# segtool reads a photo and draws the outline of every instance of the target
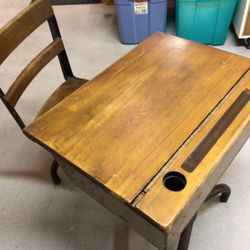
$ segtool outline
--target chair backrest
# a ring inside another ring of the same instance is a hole
[[[15,106],[21,96],[27,87],[35,77],[54,57],[58,56],[64,77],[66,79],[73,76],[73,74],[68,59],[61,37],[59,29],[51,6],[49,0],[33,0],[29,6],[28,6],[2,28],[0,30],[0,66],[4,61],[18,45],[19,45],[37,28],[46,21],[48,21],[52,36],[53,42],[51,43],[44,49],[27,65],[14,82],[9,89],[6,94],[5,94],[0,87],[0,97],[1,99],[16,121],[21,129],[23,129],[25,125],[21,118],[17,113],[15,109]]]

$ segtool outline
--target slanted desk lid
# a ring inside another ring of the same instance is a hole
[[[169,246],[173,244],[198,210],[221,176],[249,137],[250,133],[250,69],[229,93],[192,135],[189,139],[176,153],[160,172],[144,189],[141,196],[133,203],[137,210],[160,229],[167,237],[167,245]],[[191,163],[190,167],[183,165],[185,163]],[[197,151],[199,154],[197,159]],[[199,157],[203,157],[200,161]],[[195,163],[193,167],[192,163]],[[238,171],[241,171],[239,167]]]
[[[156,174],[218,103],[237,82],[250,65],[249,59],[245,58],[179,38],[160,33],[156,33],[117,62],[38,119],[25,129],[25,133],[32,139],[54,152],[60,157],[65,158],[81,171],[93,179],[125,202],[130,203]]]

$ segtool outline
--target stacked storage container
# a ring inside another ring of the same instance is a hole
[[[234,11],[236,4],[237,0],[177,0],[176,5],[176,32],[178,36],[202,43],[206,44],[219,45],[224,43]]]
[[[120,38],[121,42],[125,44],[135,44],[139,43],[145,39],[153,33],[158,31],[165,32],[166,28],[167,12],[167,4],[166,0],[148,0],[150,1],[142,0],[115,0],[119,28]]]

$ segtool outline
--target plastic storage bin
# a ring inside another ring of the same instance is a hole
[[[202,43],[206,44],[219,45],[224,44],[229,27],[233,14],[236,4],[237,0],[176,0],[176,32],[178,36]]]
[[[117,15],[120,37],[121,42],[125,44],[134,44],[139,43],[145,39],[153,33],[158,31],[165,32],[166,28],[167,14],[167,0],[151,0],[147,1],[141,0],[115,0]]]

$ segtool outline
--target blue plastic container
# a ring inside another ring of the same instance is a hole
[[[217,45],[224,44],[228,31],[231,20],[233,15],[237,0],[176,0],[176,32],[178,36],[198,42],[206,44]]]
[[[158,31],[165,32],[166,28],[167,14],[167,0],[151,0],[147,1],[137,0],[115,0],[118,22],[120,37],[121,42],[125,44],[135,44],[139,43],[145,39],[153,33]]]

